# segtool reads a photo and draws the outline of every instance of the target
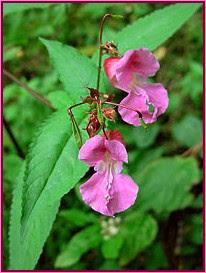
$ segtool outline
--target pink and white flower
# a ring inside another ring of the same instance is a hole
[[[152,84],[147,82],[147,77],[154,76],[159,69],[160,66],[154,55],[146,48],[142,48],[137,50],[129,50],[121,57],[110,57],[105,60],[104,65],[105,70],[106,74],[110,81],[113,86],[122,90],[129,94],[120,102],[120,105],[124,105],[133,109],[135,109],[141,112],[144,120],[147,123],[152,123],[156,120],[159,115],[165,112],[168,106],[168,96],[167,91],[162,84],[158,83]],[[123,120],[128,123],[137,126],[141,125],[139,117],[137,113],[119,106],[118,110]]]
[[[80,192],[85,203],[87,203],[94,210],[108,216],[112,216],[127,209],[132,205],[133,205],[136,199],[138,191],[138,187],[131,177],[121,173],[123,162],[128,162],[128,157],[127,152],[120,138],[118,137],[114,139],[115,133],[109,140],[104,136],[97,135],[89,139],[81,148],[79,152],[79,159],[82,160],[90,166],[94,166],[96,173],[85,183],[80,186]]]

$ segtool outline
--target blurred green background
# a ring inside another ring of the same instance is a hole
[[[132,128],[119,120],[116,125],[124,136],[129,154],[129,164],[124,168],[140,186],[141,199],[128,211],[110,219],[92,211],[80,200],[79,185],[62,199],[60,210],[56,219],[51,233],[46,243],[36,268],[41,269],[176,269],[202,269],[202,145],[202,15],[199,9],[182,28],[165,43],[154,52],[160,62],[161,68],[154,79],[155,82],[162,82],[169,93],[170,102],[167,112],[145,131],[143,128]],[[97,50],[98,28],[101,16],[108,12],[124,15],[124,20],[113,20],[105,26],[106,37],[112,38],[112,34],[141,17],[155,10],[163,8],[165,4],[64,4],[60,4],[26,4],[18,8],[11,4],[4,4],[4,68],[25,83],[53,102],[61,104],[67,97],[49,60],[48,53],[37,37],[57,40],[76,48],[89,57]],[[52,112],[9,78],[4,76],[4,117],[13,133],[24,155],[19,156],[7,132],[4,127],[4,265],[8,267],[9,246],[8,233],[9,219],[12,194],[18,172],[36,127]],[[58,100],[54,94],[58,90]],[[151,194],[144,197],[146,191]],[[83,180],[87,179],[90,173]]]

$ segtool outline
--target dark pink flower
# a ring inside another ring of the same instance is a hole
[[[97,135],[86,141],[86,143],[81,148],[79,152],[79,159],[82,160],[90,166],[94,166],[96,173],[85,183],[80,186],[80,190],[83,200],[96,211],[108,216],[112,216],[117,213],[127,209],[135,202],[138,191],[138,186],[134,182],[130,176],[121,174],[122,166],[123,162],[128,162],[128,157],[127,152],[124,146],[120,141],[113,139],[108,140],[103,136]]]
[[[168,106],[168,96],[167,91],[161,83],[154,84],[150,84],[147,82],[147,78],[155,75],[160,66],[158,62],[154,56],[147,48],[142,48],[138,50],[129,50],[121,57],[111,57],[106,59],[104,63],[105,71],[110,81],[113,86],[122,90],[128,93],[127,97],[122,100],[120,104],[137,110],[141,112],[146,123],[151,123],[155,121],[159,115],[165,112]],[[141,124],[139,119],[139,115],[133,111],[124,108],[120,106],[118,110],[123,120],[130,124],[137,126]]]

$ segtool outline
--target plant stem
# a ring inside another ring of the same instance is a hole
[[[197,156],[198,152],[202,149],[203,145],[202,143],[202,142],[195,145],[187,150],[181,155],[184,157],[191,156],[195,156],[193,157]]]
[[[99,59],[98,72],[97,81],[97,85],[96,89],[98,90],[99,93],[100,78],[101,74],[102,56],[102,49],[103,51],[102,44],[103,46],[102,42],[103,30],[104,24],[107,18],[111,17],[113,15],[111,14],[105,14],[102,19],[100,25],[99,40]]]
[[[102,63],[103,45],[102,40],[103,34],[103,30],[104,24],[107,18],[111,17],[113,15],[111,14],[105,14],[102,19],[100,24],[99,41],[99,59],[98,70],[97,83],[96,87],[98,94],[99,92],[100,79],[101,73]],[[103,121],[102,128],[103,132],[107,140],[107,136],[105,130],[105,124]],[[101,100],[99,105],[98,103],[97,106],[97,111],[100,112],[101,110]]]
[[[80,102],[82,103],[78,103],[68,108],[67,111],[72,123],[73,132],[75,136],[77,143],[80,149],[81,145],[82,147],[83,142],[80,130],[75,118],[72,111],[73,108],[80,106],[86,103],[84,102]]]
[[[23,159],[25,158],[24,152],[23,151],[18,143],[18,142],[9,124],[3,115],[3,123],[6,130],[15,148],[18,155]]]
[[[102,125],[102,130],[106,139],[108,140],[108,137],[105,130],[105,124]]]
[[[31,94],[32,96],[43,104],[47,106],[49,108],[53,110],[55,110],[55,109],[49,101],[37,92],[24,83],[19,80],[12,74],[4,69],[3,70],[3,74],[16,83]]]
[[[124,108],[128,110],[136,112],[139,116],[140,119],[142,119],[142,113],[139,111],[134,109],[121,104],[121,105],[117,103],[109,102],[104,102],[101,104],[106,104],[110,105],[119,106]]]

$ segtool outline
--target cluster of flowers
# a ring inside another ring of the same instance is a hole
[[[84,201],[96,211],[108,216],[112,216],[117,213],[125,210],[135,203],[138,191],[138,187],[131,177],[125,174],[121,174],[123,162],[128,163],[128,157],[124,142],[119,131],[114,131],[106,131],[106,135],[96,135],[90,138],[81,148],[79,152],[79,159],[83,161],[90,166],[94,167],[95,173],[87,182],[81,185],[80,191]],[[148,83],[147,78],[155,75],[160,66],[154,55],[146,48],[142,48],[137,50],[129,50],[121,57],[116,56],[107,58],[104,63],[104,68],[107,76],[111,84],[115,87],[127,93],[127,95],[120,103],[118,107],[118,111],[124,121],[132,125],[137,126],[141,126],[141,119],[148,124],[155,122],[158,116],[165,112],[168,106],[168,97],[167,90],[159,83]],[[141,117],[137,114],[141,112]]]

